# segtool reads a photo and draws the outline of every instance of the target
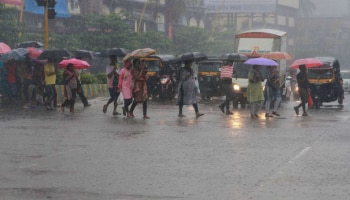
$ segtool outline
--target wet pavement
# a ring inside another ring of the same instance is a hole
[[[101,109],[107,98],[90,99],[91,106],[84,109],[81,103],[77,103],[75,114],[63,113],[58,109],[53,111],[0,107],[0,200],[40,200],[44,199],[65,200],[100,200],[133,199],[137,200],[162,199],[210,200],[215,199],[269,200],[274,199],[293,200],[297,199],[312,200],[347,199],[350,194],[350,172],[348,168],[350,164],[349,107],[350,95],[346,95],[344,107],[338,107],[336,102],[326,104],[319,110],[309,109],[309,117],[296,116],[293,109],[297,102],[284,103],[279,111],[280,117],[265,119],[262,111],[260,120],[252,120],[247,109],[233,110],[234,115],[230,116],[223,115],[219,109],[217,101],[199,104],[200,111],[206,114],[202,117],[196,119],[192,106],[184,106],[184,113],[187,117],[177,118],[177,105],[149,102],[149,115],[151,119],[146,120],[142,118],[141,106],[136,107],[134,119],[127,119],[122,116],[112,116],[111,106],[105,115]]]

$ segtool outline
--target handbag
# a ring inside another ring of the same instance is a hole
[[[313,105],[313,100],[311,95],[309,93],[308,100],[308,106],[310,109]]]

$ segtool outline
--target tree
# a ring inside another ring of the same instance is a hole
[[[102,8],[102,1],[98,0],[79,0],[79,3],[80,11],[82,15],[97,14],[101,14]]]
[[[19,24],[18,21],[18,16],[19,16],[18,12],[15,8],[5,7],[5,5],[4,4],[0,4],[0,28],[1,26],[0,36],[1,42],[4,42],[11,46],[13,45],[14,46],[17,42],[18,44],[18,34],[20,30],[21,30],[23,25]]]

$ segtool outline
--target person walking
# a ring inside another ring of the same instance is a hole
[[[108,89],[110,96],[109,100],[108,101],[103,107],[103,112],[106,113],[107,111],[108,106],[112,103],[113,103],[113,115],[119,115],[121,114],[117,112],[117,100],[119,96],[119,92],[117,92],[118,83],[119,77],[117,65],[117,57],[115,56],[110,56],[110,64],[106,67],[107,81]]]
[[[18,81],[17,68],[17,64],[15,60],[10,60],[5,63],[6,73],[8,85],[10,89],[10,93],[9,97],[10,102],[16,101],[14,102],[19,102]]]
[[[253,65],[252,69],[248,72],[248,76],[249,82],[248,80],[247,95],[247,99],[250,105],[250,109],[251,119],[255,119],[259,118],[259,117],[258,113],[261,108],[264,98],[262,86],[261,82],[263,82],[264,78],[258,65]]]
[[[82,69],[75,69],[75,72],[77,76],[77,94],[78,94],[80,99],[83,104],[84,108],[92,105],[90,103],[89,105],[87,98],[85,97],[81,82],[81,77]]]
[[[52,101],[55,105],[54,98],[55,100],[55,96],[57,96],[55,87],[56,81],[56,70],[54,64],[54,60],[50,59],[48,59],[48,61],[44,66],[45,85],[45,92],[46,100],[44,104],[47,110],[52,110],[51,102],[52,104]]]
[[[282,98],[280,88],[280,81],[279,72],[276,67],[277,66],[270,66],[269,68],[269,72],[266,83],[265,88],[265,116],[266,118],[273,117],[273,115],[278,116],[280,116],[280,114],[276,112],[282,100]],[[270,113],[270,109],[271,103],[273,100],[273,107],[272,114]]]
[[[117,91],[122,93],[124,100],[124,107],[123,114],[124,116],[127,115],[127,118],[133,118],[133,116],[129,109],[130,104],[131,106],[133,95],[132,80],[131,67],[131,63],[130,59],[128,59],[124,61],[124,66],[121,70],[119,74],[118,89]]]
[[[74,70],[74,65],[72,64],[68,64],[66,69],[63,74],[64,86],[64,91],[65,101],[62,103],[61,108],[62,112],[64,112],[64,109],[69,103],[70,107],[70,113],[74,113],[74,107],[77,89],[77,85],[78,79],[77,81],[77,76]]]
[[[144,61],[141,65],[141,63],[140,59],[134,59],[133,62],[133,67],[131,71],[133,78],[134,85],[133,94],[134,99],[130,109],[131,116],[134,117],[133,112],[135,108],[138,103],[142,103],[143,105],[143,118],[146,119],[150,119],[150,118],[147,114],[147,98],[148,100],[147,91],[147,82],[146,84],[147,76],[147,67]]]
[[[294,107],[295,112],[298,117],[299,113],[299,108],[302,107],[303,111],[302,117],[303,116],[308,116],[308,114],[306,111],[306,103],[308,102],[310,87],[309,89],[309,84],[306,67],[305,65],[299,65],[300,72],[297,75],[297,81],[299,90],[299,94],[301,101],[301,103],[297,106]]]
[[[183,113],[183,105],[192,105],[195,111],[196,116],[197,118],[204,115],[203,113],[199,113],[199,111],[197,101],[197,97],[198,91],[196,87],[194,76],[194,72],[192,68],[192,60],[187,60],[184,67],[180,69],[180,78],[178,90],[178,96],[177,103],[179,107],[179,110],[178,117],[186,117]]]
[[[234,69],[233,62],[234,61],[231,61],[227,60],[221,68],[220,79],[221,77],[221,86],[224,93],[226,97],[225,101],[221,104],[219,106],[220,110],[227,115],[233,115],[233,114],[230,110],[230,101],[232,101],[234,97],[234,94],[232,88],[232,77]],[[225,107],[226,109],[226,114],[225,111]]]

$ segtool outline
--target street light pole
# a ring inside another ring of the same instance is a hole
[[[49,30],[48,17],[48,1],[46,1],[46,4],[44,8],[44,48],[47,49],[48,49],[48,42],[49,32],[48,28]]]

